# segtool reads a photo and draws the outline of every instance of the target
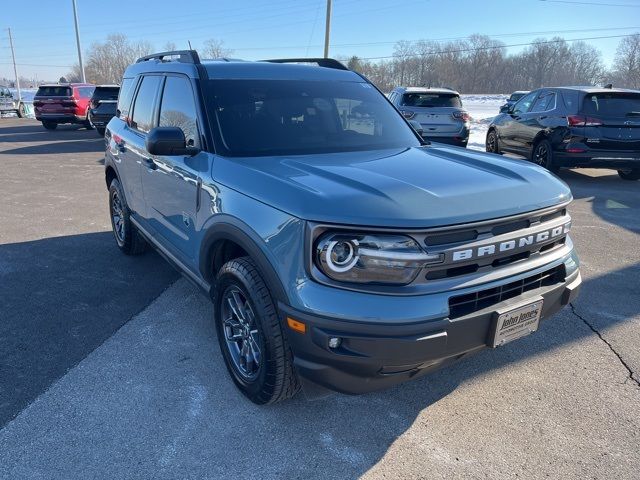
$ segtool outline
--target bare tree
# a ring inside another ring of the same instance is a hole
[[[233,54],[233,50],[224,47],[224,43],[222,40],[214,39],[209,39],[204,42],[201,54],[203,58],[208,58],[212,59],[217,58],[224,58],[229,56]]]
[[[127,66],[133,63],[140,57],[146,55],[151,52],[152,48],[148,42],[131,42],[122,34],[113,34],[108,36],[105,42],[96,42],[92,44],[87,53],[87,59],[85,67],[86,80],[93,83],[120,83],[123,73]],[[74,66],[66,78],[76,81],[81,77],[78,66]]]
[[[640,89],[640,33],[637,33],[632,36],[626,37],[621,40],[617,49],[614,64],[614,79],[623,86],[636,89]]]

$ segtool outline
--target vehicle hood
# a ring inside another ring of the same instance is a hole
[[[517,214],[559,204],[571,200],[571,192],[566,184],[549,172],[530,163],[455,147],[441,146],[311,155],[242,158],[217,157],[213,165],[213,178],[226,186],[297,217],[311,221],[364,226],[424,228],[485,220]]]

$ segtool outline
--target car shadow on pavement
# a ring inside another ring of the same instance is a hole
[[[72,367],[108,338],[134,315],[145,307],[177,278],[177,273],[155,253],[151,252],[139,258],[124,256],[117,248],[111,232],[101,232],[0,245],[0,352],[0,427],[4,424]]]
[[[590,202],[592,211],[603,220],[636,233],[640,233],[640,181],[624,181],[613,171],[607,175],[602,169],[597,176],[592,176],[579,170],[562,170],[558,176],[569,185],[576,200],[585,199]]]
[[[40,123],[32,123],[28,125],[14,126],[3,126],[0,123],[0,145],[5,142],[11,142],[11,144],[44,142],[47,144],[14,148],[7,150],[0,149],[0,154],[32,154],[51,153],[50,143],[58,142],[67,142],[59,144],[66,147],[70,140],[78,143],[75,148],[67,152],[60,149],[57,143],[56,144],[55,152],[70,153],[89,152],[100,151],[104,149],[104,140],[99,136],[95,130],[87,130],[85,127],[77,125],[60,125],[56,130],[50,131],[43,128]]]

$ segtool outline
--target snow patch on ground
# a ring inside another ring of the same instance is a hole
[[[471,94],[469,95],[461,95],[463,106],[469,113],[471,117],[471,128],[468,146],[471,149],[485,151],[485,140],[488,127],[493,119],[499,113],[499,109],[506,101],[509,95],[501,94]]]

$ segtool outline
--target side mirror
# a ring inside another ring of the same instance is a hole
[[[509,113],[510,107],[512,107],[508,104],[506,104],[500,107],[500,113]]]
[[[418,121],[414,120],[408,120],[410,124],[413,128],[418,134],[422,135],[424,130],[423,130],[422,126]]]
[[[186,141],[183,131],[178,127],[155,127],[147,135],[145,143],[145,148],[151,155],[164,156],[175,156],[177,155],[192,156],[196,155],[200,150],[198,148],[186,146]]]

